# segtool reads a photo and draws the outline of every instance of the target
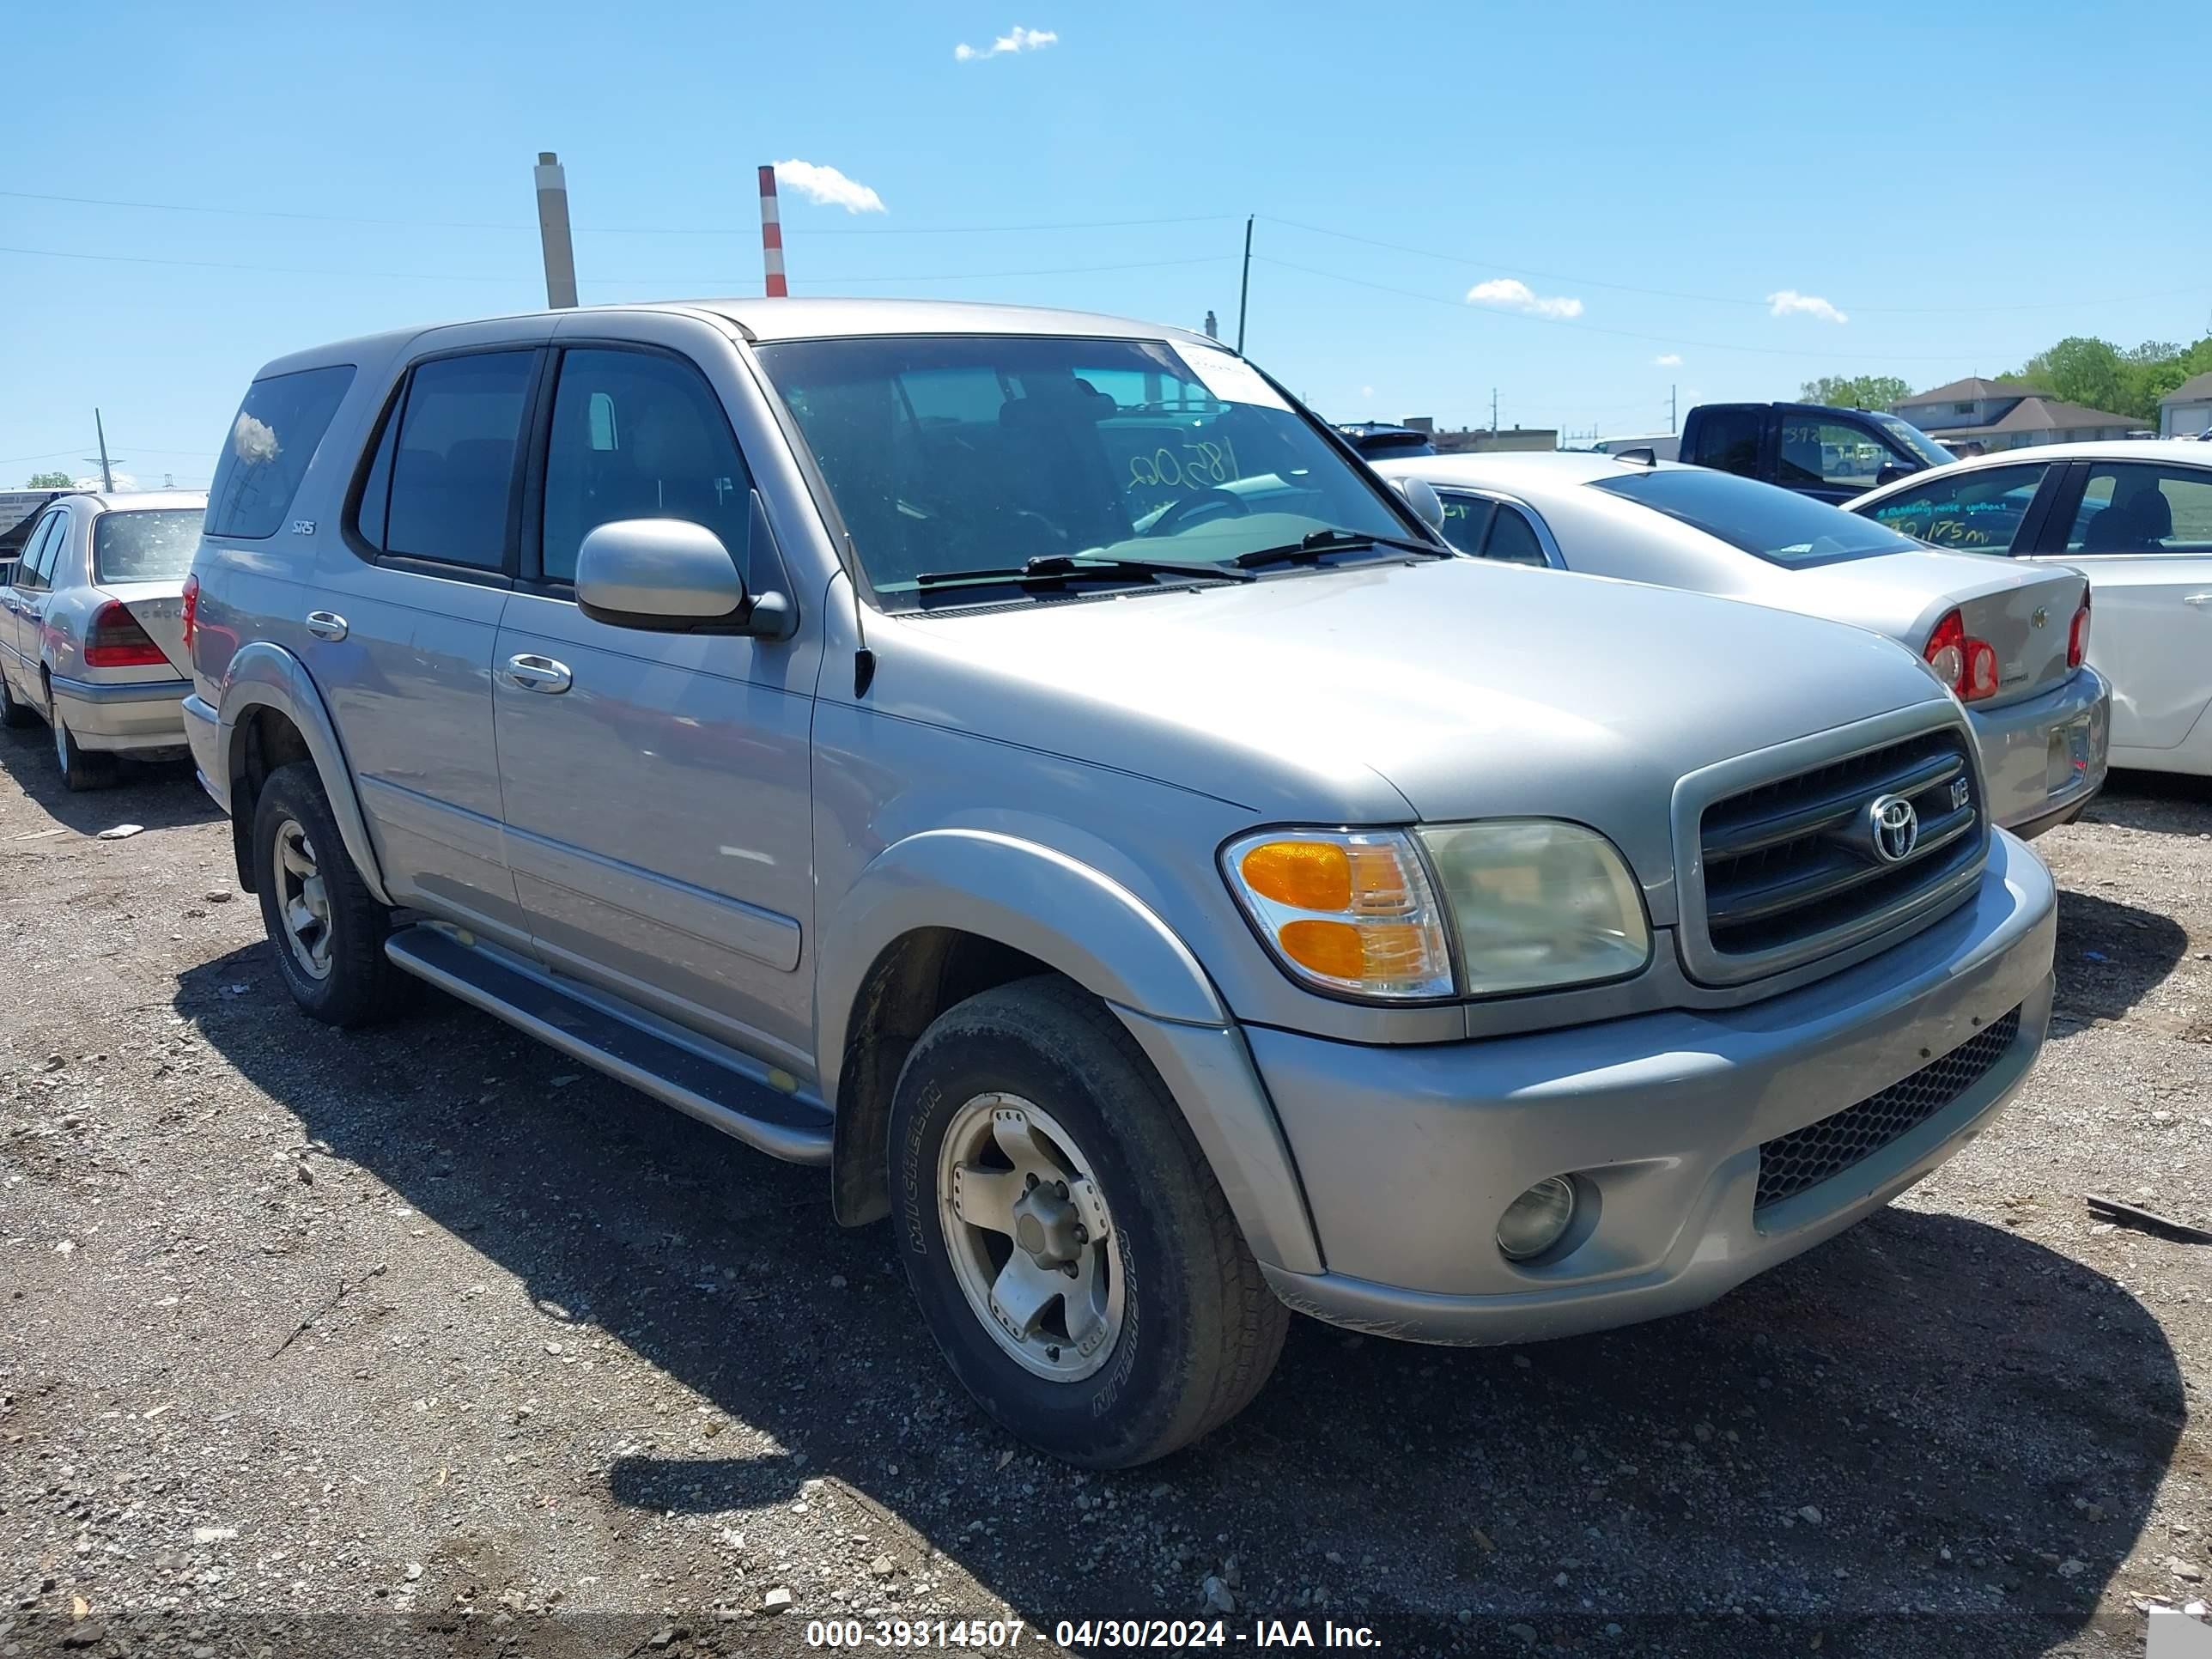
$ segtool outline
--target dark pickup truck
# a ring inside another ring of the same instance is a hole
[[[1881,411],[1802,404],[1754,403],[1703,404],[1692,409],[1686,417],[1679,453],[1681,461],[1722,470],[1838,503],[1922,469],[1948,464],[1955,458],[1923,433],[1894,416]]]

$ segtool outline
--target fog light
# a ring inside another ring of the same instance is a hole
[[[1541,1255],[1559,1242],[1573,1219],[1577,1206],[1576,1190],[1571,1179],[1554,1176],[1539,1182],[1516,1198],[1502,1216],[1495,1235],[1499,1249],[1510,1261],[1525,1261]]]

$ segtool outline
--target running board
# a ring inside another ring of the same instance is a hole
[[[414,926],[392,933],[386,941],[385,953],[399,969],[514,1026],[568,1056],[780,1159],[806,1164],[827,1164],[832,1150],[831,1116],[826,1111],[608,1012],[429,927]]]

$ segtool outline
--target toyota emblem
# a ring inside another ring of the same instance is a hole
[[[1911,799],[1900,795],[1885,795],[1875,799],[1869,809],[1868,818],[1874,853],[1884,863],[1895,864],[1909,857],[1917,845],[1919,831],[1918,814]]]

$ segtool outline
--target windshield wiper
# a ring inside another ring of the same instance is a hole
[[[1435,557],[1452,557],[1448,550],[1431,544],[1407,539],[1334,529],[1321,529],[1308,533],[1299,542],[1254,550],[1237,556],[1232,563],[1247,570],[1268,564],[1316,560],[1329,554],[1381,548]]]
[[[915,579],[917,587],[927,588],[967,581],[1060,582],[1073,579],[1098,578],[1109,580],[1157,574],[1177,575],[1228,581],[1249,581],[1255,578],[1236,562],[1178,562],[1098,554],[1050,554],[1030,557],[1021,566],[921,574]]]

